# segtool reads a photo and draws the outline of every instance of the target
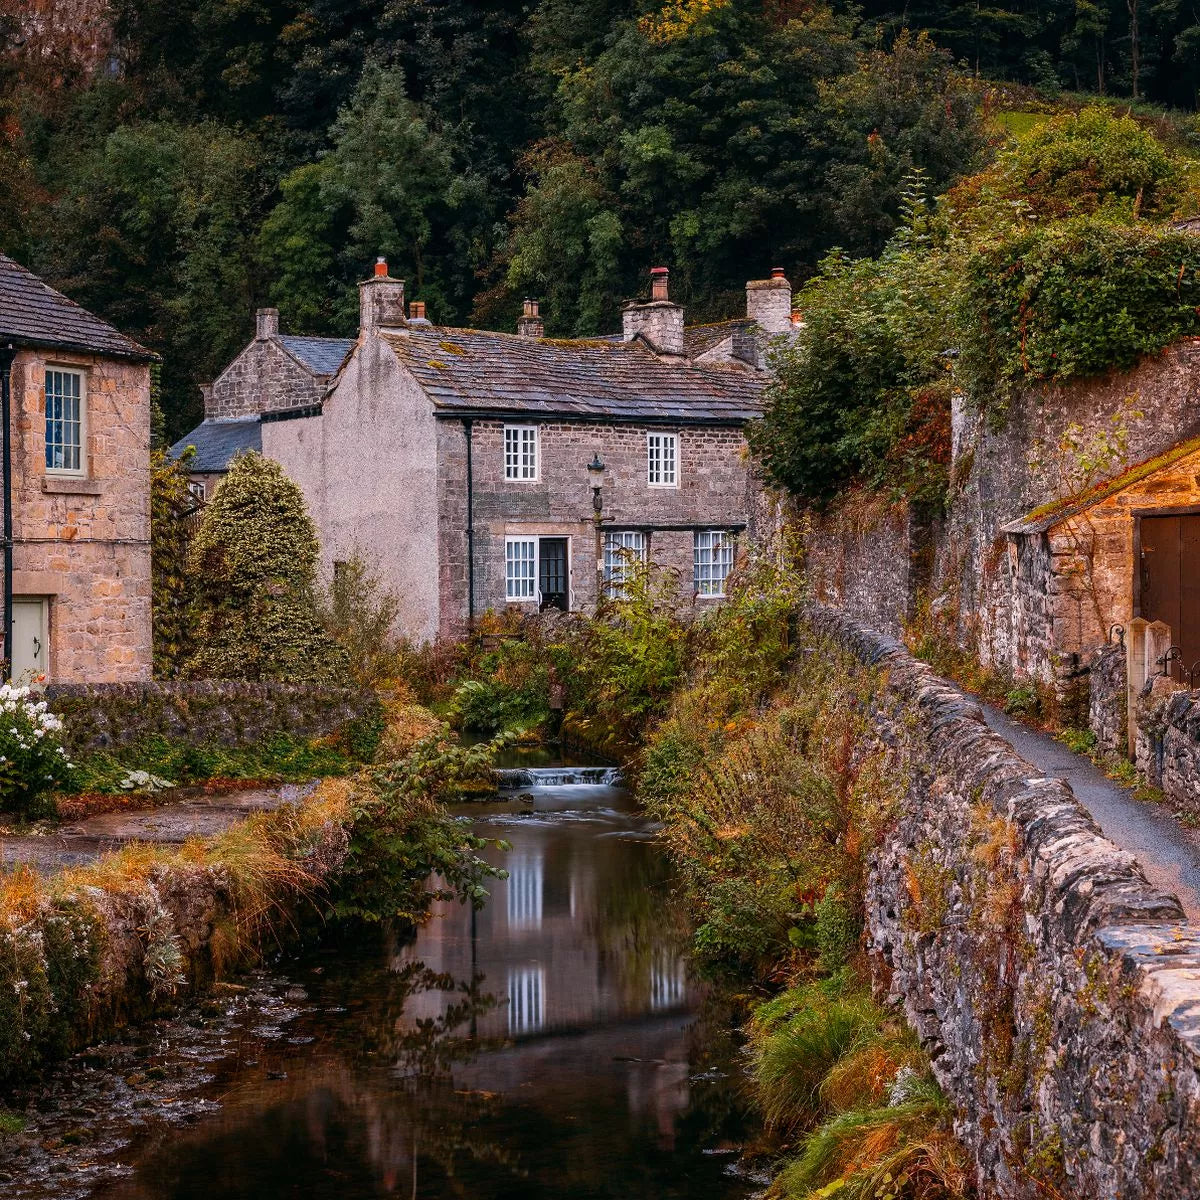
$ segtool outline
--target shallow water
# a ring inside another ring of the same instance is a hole
[[[506,838],[513,849],[491,855],[511,872],[481,912],[444,902],[414,940],[402,945],[382,937],[341,946],[333,939],[279,971],[258,973],[176,1020],[150,1026],[132,1043],[97,1048],[67,1064],[27,1100],[31,1125],[16,1139],[0,1138],[0,1195],[38,1200],[211,1200],[297,1198],[352,1200],[398,1195],[433,1198],[682,1197],[740,1200],[757,1186],[738,1172],[736,1148],[744,1132],[735,1052],[724,1032],[729,1015],[692,980],[683,951],[688,934],[672,903],[670,869],[620,788],[577,784],[541,788],[469,809],[482,835]]]

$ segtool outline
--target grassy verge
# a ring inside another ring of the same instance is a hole
[[[137,843],[86,866],[44,877],[24,867],[0,876],[0,1082],[27,1075],[39,1065],[124,1024],[170,1005],[179,994],[205,986],[256,960],[265,946],[284,942],[308,918],[417,923],[425,918],[434,895],[450,894],[480,904],[486,896],[485,881],[496,872],[477,853],[486,843],[472,835],[468,822],[449,815],[441,803],[478,778],[493,747],[464,748],[446,740],[442,728],[414,742],[415,714],[410,726],[391,730],[398,758],[350,777],[324,779],[305,802],[255,814],[221,835],[172,847]]]
[[[777,687],[769,694],[745,685],[746,656],[703,654],[645,747],[638,790],[643,803],[664,825],[664,838],[680,870],[697,922],[695,954],[709,969],[749,985],[756,998],[746,1028],[751,1078],[768,1129],[774,1137],[777,1172],[770,1195],[796,1200],[828,1196],[937,1200],[966,1196],[970,1186],[966,1158],[952,1134],[953,1114],[933,1079],[928,1059],[900,1013],[875,1002],[864,947],[864,884],[871,854],[891,825],[903,784],[885,761],[861,754],[864,713],[876,680],[836,647],[804,638],[799,649],[774,659]]]

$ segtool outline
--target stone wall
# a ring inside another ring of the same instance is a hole
[[[812,516],[806,539],[806,567],[816,598],[843,609],[873,627],[899,638],[916,617],[921,595],[929,581],[931,522],[917,515],[908,503],[896,503],[855,491],[837,501],[827,512]]]
[[[978,707],[888,639],[826,608],[812,613],[812,627],[877,673],[867,709],[872,733],[858,750],[890,758],[889,777],[906,781],[891,827],[871,865],[867,889],[868,944],[877,983],[901,1004],[930,1052],[936,1077],[960,1113],[956,1130],[974,1159],[981,1195],[1026,1199],[1048,1195],[1180,1199],[1200,1192],[1200,995],[1200,928],[1187,923],[1177,900],[1150,887],[1134,858],[1107,841],[1064,782],[1044,777],[987,728]]]
[[[52,683],[45,691],[52,710],[63,717],[72,754],[130,746],[155,735],[194,745],[240,746],[258,743],[279,732],[306,739],[331,735],[367,715],[376,702],[369,692],[350,689],[320,689],[288,684],[235,681],[201,681],[195,682],[80,685]]]
[[[1137,770],[1147,782],[1163,791],[1172,808],[1194,819],[1200,819],[1200,694],[1185,690],[1169,678],[1159,675],[1151,677],[1135,705],[1136,732],[1135,753]]]
[[[1124,643],[1113,643],[1104,647],[1095,654],[1090,664],[1089,681],[1088,727],[1095,734],[1097,749],[1104,753],[1127,754],[1128,697],[1127,692],[1127,651]]]
[[[13,443],[14,595],[45,600],[48,624],[48,675],[57,680],[127,681],[148,678],[152,670],[149,459],[150,423],[150,378],[147,364],[69,352],[21,350],[12,369]],[[82,469],[77,473],[49,473],[46,468],[45,380],[47,367],[79,372],[83,378],[84,417]]]
[[[217,379],[205,401],[205,418],[246,416],[258,413],[293,410],[314,405],[321,400],[325,390],[325,380],[313,375],[285,350],[276,337],[260,337],[249,343]]]
[[[475,420],[472,426],[472,459],[475,596],[475,612],[505,608],[505,536],[569,538],[571,609],[588,612],[596,602],[597,578],[592,493],[586,465],[598,452],[606,466],[602,490],[604,531],[639,530],[646,534],[648,557],[659,566],[678,572],[681,600],[692,601],[695,529],[749,529],[753,522],[759,488],[751,472],[741,429],[687,426],[669,430],[678,436],[678,487],[651,487],[647,481],[647,426],[577,421],[539,422],[539,479],[525,483],[504,478],[503,421]],[[452,635],[466,624],[468,574],[466,540],[466,440],[461,420],[438,421],[440,568],[443,634]]]

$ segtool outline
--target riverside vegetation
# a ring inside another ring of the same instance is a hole
[[[674,583],[654,568],[632,565],[623,594],[608,601],[597,620],[517,627],[492,624],[476,642],[426,653],[420,685],[423,696],[472,729],[506,727],[516,736],[551,720],[546,683],[564,680],[563,734],[570,740],[623,753],[646,811],[660,820],[695,920],[694,957],[699,966],[745,997],[748,1082],[769,1134],[767,1152],[779,1166],[771,1193],[779,1197],[941,1198],[966,1196],[971,1188],[967,1160],[952,1136],[952,1111],[933,1080],[927,1059],[901,1014],[874,1000],[863,944],[866,863],[893,815],[899,787],[878,762],[856,754],[870,678],[851,670],[843,652],[812,637],[804,624],[802,574],[790,542],[741,565],[723,608],[700,615],[680,614],[667,600]]]

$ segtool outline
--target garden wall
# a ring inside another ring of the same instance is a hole
[[[66,722],[69,748],[73,754],[128,746],[155,735],[194,745],[240,746],[257,743],[277,733],[286,733],[302,739],[333,735],[368,714],[377,702],[371,692],[355,689],[318,688],[270,682],[218,681],[118,684],[51,684],[45,691],[51,708]]]
[[[1028,1198],[1050,1195],[1181,1198],[1200,1195],[1200,928],[1187,923],[1177,900],[1150,887],[1136,861],[1107,840],[1064,782],[1043,777],[985,725],[980,709],[891,640],[827,609],[813,610],[812,627],[881,673],[867,708],[869,735],[860,752],[884,756],[905,787],[888,834],[874,856],[867,885],[868,947],[877,984],[900,1001],[931,1054],[935,1075],[961,1115],[956,1130],[975,1160],[981,1195]]]
[[[1125,755],[1128,750],[1127,730],[1128,718],[1127,673],[1127,650],[1123,642],[1106,645],[1093,656],[1088,677],[1088,728],[1095,734],[1098,748],[1101,752]]]
[[[1200,816],[1200,695],[1184,690],[1165,676],[1154,676],[1138,699],[1135,710],[1137,726],[1136,747],[1136,763],[1139,773],[1153,786],[1160,788],[1174,807],[1195,818]]]

